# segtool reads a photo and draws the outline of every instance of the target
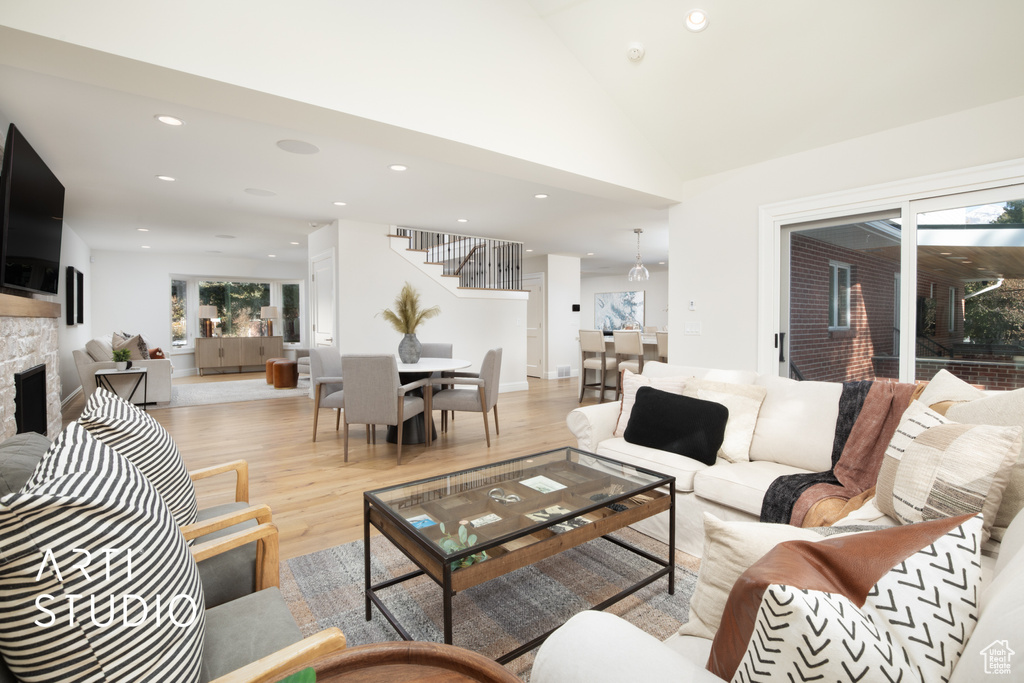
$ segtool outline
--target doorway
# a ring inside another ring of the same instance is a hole
[[[317,347],[329,347],[335,345],[335,261],[333,251],[315,257],[310,261],[311,284],[311,291],[310,304],[312,312],[312,346]]]
[[[526,373],[528,377],[540,378],[544,376],[545,360],[544,320],[545,311],[544,273],[524,275],[521,287],[529,292],[527,308],[526,332],[527,338],[527,362]]]

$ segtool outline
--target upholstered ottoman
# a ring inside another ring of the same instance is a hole
[[[274,384],[274,366],[277,362],[289,360],[285,358],[271,358],[266,361],[266,384]]]
[[[286,360],[279,360],[273,364],[273,384],[275,389],[288,388],[296,388],[298,383],[298,370],[296,361]]]

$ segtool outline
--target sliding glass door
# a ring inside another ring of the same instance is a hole
[[[1024,387],[1024,185],[912,202],[911,209],[916,228],[917,291],[916,340],[914,378],[928,380],[942,368],[971,383],[987,389],[1012,389]]]

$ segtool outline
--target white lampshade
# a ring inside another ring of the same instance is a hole
[[[213,305],[202,305],[198,307],[198,317],[201,319],[207,319],[214,318],[218,316],[217,307]]]
[[[279,317],[279,311],[278,307],[274,306],[262,306],[260,314],[261,319],[275,319]]]

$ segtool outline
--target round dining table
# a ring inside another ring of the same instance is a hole
[[[425,378],[436,372],[452,371],[466,368],[470,366],[472,362],[466,360],[449,358],[421,357],[417,363],[404,363],[399,361],[397,365],[402,385]],[[426,442],[425,418],[422,413],[403,421],[403,444],[420,444]],[[397,443],[397,426],[388,426],[386,440],[391,443]],[[422,391],[418,389],[413,392],[422,396]],[[433,430],[433,421],[431,417],[430,426]]]

